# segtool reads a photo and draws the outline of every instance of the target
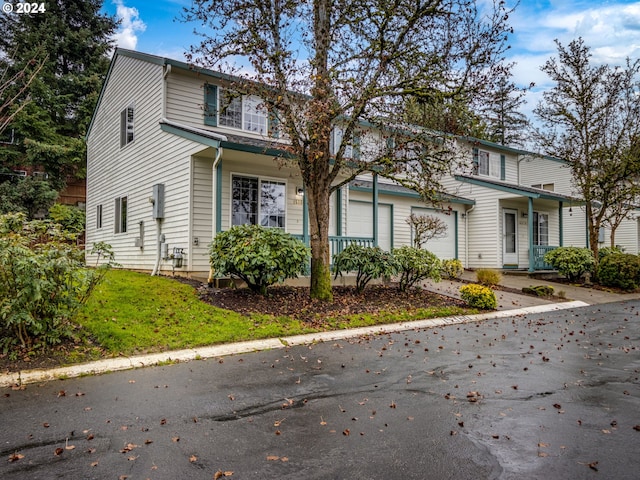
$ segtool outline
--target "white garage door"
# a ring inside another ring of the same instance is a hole
[[[447,226],[446,234],[442,237],[429,240],[422,248],[430,251],[436,255],[439,259],[451,259],[455,258],[456,249],[455,242],[456,238],[455,225],[455,213],[447,214],[433,210],[420,208],[412,208],[412,213],[419,215],[427,215],[434,216],[442,220]],[[412,234],[412,241],[413,239],[413,232]]]
[[[347,236],[365,237],[369,237],[373,238],[373,205],[370,203],[355,201],[349,201]],[[379,204],[378,215],[378,237],[379,235],[378,245],[384,250],[389,251],[391,248],[391,206]]]

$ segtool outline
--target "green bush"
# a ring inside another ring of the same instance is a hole
[[[469,284],[460,288],[461,298],[471,307],[483,309],[495,309],[497,306],[497,300],[494,292],[488,287],[476,284]]]
[[[464,270],[463,266],[461,261],[457,259],[446,259],[441,261],[441,275],[443,278],[456,279],[460,278]]]
[[[393,250],[393,258],[396,264],[397,272],[400,276],[399,281],[399,287],[402,292],[406,291],[420,281],[428,279],[432,279],[436,281],[440,280],[441,261],[432,252],[414,247],[404,246]]]
[[[239,225],[218,234],[210,246],[210,263],[212,268],[217,276],[235,276],[245,281],[250,290],[265,295],[268,287],[289,278],[296,278],[299,274],[304,274],[310,255],[309,249],[299,240],[280,229],[263,227],[259,225]]]
[[[547,253],[544,257],[544,261],[549,264],[561,274],[565,276],[571,281],[577,281],[583,273],[592,271],[595,264],[592,251],[588,248],[570,247],[559,247]]]
[[[621,288],[627,290],[637,289],[640,284],[640,257],[635,255],[619,253],[611,253],[603,258],[600,262],[598,270],[598,279],[599,283],[605,286]]]
[[[101,244],[94,253],[108,256],[109,262],[95,269],[87,269],[84,264],[84,251],[75,246],[75,235],[62,230],[59,225],[46,221],[25,221],[25,214],[9,214],[0,217],[0,347],[6,352],[12,347],[18,345],[24,348],[43,347],[60,343],[62,339],[72,337],[73,331],[72,318],[80,306],[85,303],[96,286],[102,279],[105,272],[113,263],[112,253],[106,244]]]
[[[527,287],[522,288],[523,293],[534,295],[541,297],[547,297],[553,295],[555,289],[551,286],[545,285],[541,285],[537,286],[533,286]]]
[[[62,226],[67,231],[73,233],[82,233],[85,229],[86,213],[79,208],[60,204],[54,204],[49,211],[49,218],[56,223]]]
[[[498,271],[491,269],[477,269],[476,272],[477,281],[481,284],[487,286],[494,286],[499,284],[501,280],[502,276]]]
[[[396,265],[392,254],[383,250],[379,247],[367,247],[355,244],[350,244],[341,252],[333,257],[333,269],[335,273],[335,279],[339,275],[350,272],[356,272],[356,290],[361,293],[371,280],[381,278],[388,278],[396,273]]]
[[[619,254],[624,253],[623,249],[619,247],[603,247],[598,250],[598,257],[600,261],[605,257],[611,254],[615,253]]]

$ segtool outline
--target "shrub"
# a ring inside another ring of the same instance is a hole
[[[252,291],[265,295],[268,287],[278,282],[304,274],[310,255],[309,249],[299,240],[282,230],[275,228],[269,228],[258,225],[239,225],[218,234],[210,246],[210,263],[212,268],[217,276],[234,276],[244,280]]]
[[[565,276],[571,281],[577,281],[583,273],[589,272],[593,269],[594,263],[593,254],[589,248],[569,247],[559,247],[547,253],[544,257],[544,261],[549,264],[561,274]]]
[[[74,233],[82,233],[85,229],[86,215],[84,211],[77,207],[59,204],[54,204],[49,211],[49,217],[56,223],[62,226],[66,231]]]
[[[494,286],[499,284],[501,280],[502,276],[498,271],[491,269],[478,269],[476,272],[477,281],[481,284],[487,286]]]
[[[605,286],[621,288],[627,290],[637,289],[640,284],[640,257],[635,255],[619,253],[611,253],[603,258],[599,264],[598,273],[598,279],[599,283]]]
[[[533,286],[527,287],[522,288],[523,293],[534,295],[541,297],[547,297],[553,295],[554,289],[552,286],[544,285],[537,286]]]
[[[88,299],[94,289],[102,279],[106,269],[113,265],[113,256],[108,245],[102,244],[98,247],[101,255],[106,255],[110,260],[96,269],[87,269],[84,264],[84,252],[75,245],[75,235],[62,231],[59,225],[45,221],[25,221],[25,214],[11,214],[0,217],[0,345],[6,353],[12,346],[19,345],[25,348],[43,347],[60,343],[63,338],[70,338],[73,334],[72,318],[76,312]]]
[[[441,261],[432,252],[414,247],[404,246],[393,250],[393,258],[396,264],[397,272],[400,276],[399,283],[399,288],[403,292],[412,287],[418,282],[427,279],[440,280]]]
[[[616,253],[621,254],[619,253],[624,253],[623,249],[619,247],[603,247],[598,250],[598,257],[600,261],[605,257],[611,254]]]
[[[497,306],[497,300],[494,292],[488,287],[476,284],[470,284],[462,287],[460,289],[461,298],[471,307],[483,309],[495,309]]]
[[[335,278],[345,272],[356,272],[356,291],[361,292],[371,280],[381,278],[387,278],[396,273],[396,266],[392,255],[378,247],[366,247],[355,244],[350,244],[341,252],[333,257],[333,269],[335,273]]]
[[[463,266],[461,261],[457,259],[446,259],[441,261],[441,276],[445,278],[454,279],[458,279],[462,274],[464,270]]]

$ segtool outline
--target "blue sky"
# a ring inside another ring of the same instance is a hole
[[[640,58],[640,1],[634,0],[522,0],[509,20],[515,31],[510,40],[511,48],[508,54],[509,60],[515,62],[514,78],[517,83],[523,86],[535,81],[536,87],[529,95],[529,107],[523,112],[529,114],[543,90],[549,86],[549,79],[539,70],[545,61],[556,53],[554,39],[558,39],[565,45],[575,38],[582,37],[591,49],[594,61],[616,65],[624,63],[626,56],[635,59]],[[115,39],[118,46],[180,60],[184,60],[184,53],[199,40],[193,33],[194,27],[200,26],[176,21],[184,5],[190,5],[190,0],[105,0],[104,10],[111,15],[116,15],[122,22]],[[482,3],[492,0],[477,0]]]

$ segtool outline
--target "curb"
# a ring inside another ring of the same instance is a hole
[[[158,353],[138,356],[99,360],[94,362],[46,370],[30,370],[0,375],[0,388],[42,382],[72,378],[88,375],[94,375],[152,366],[168,362],[184,362],[266,350],[277,349],[293,346],[340,340],[366,335],[374,335],[399,332],[404,330],[423,329],[512,317],[522,315],[548,312],[587,306],[587,303],[580,301],[571,301],[562,303],[541,305],[510,310],[505,310],[475,315],[447,317],[358,328],[352,329],[308,334],[272,339],[268,339]]]

